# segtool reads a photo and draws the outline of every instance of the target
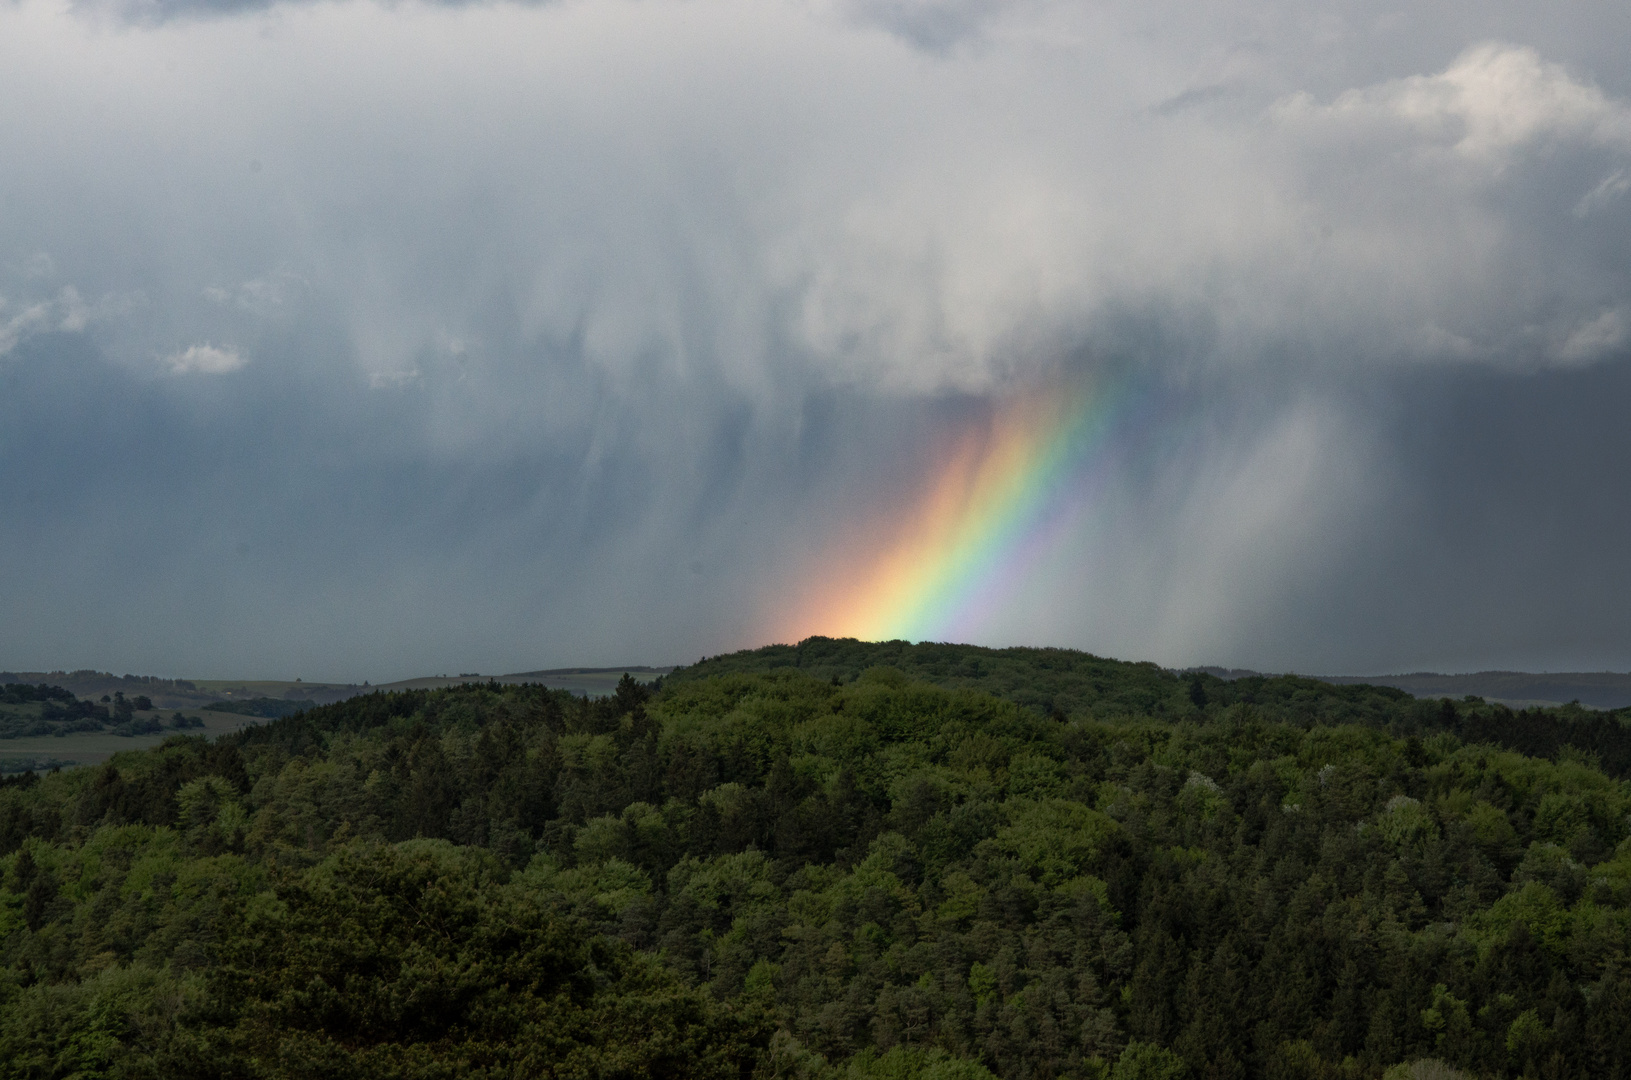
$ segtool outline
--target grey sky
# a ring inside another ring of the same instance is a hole
[[[1631,386],[1631,29],[1617,4],[1134,4],[777,0],[560,0],[544,4],[81,2],[0,2],[0,500],[0,666],[383,680],[428,671],[671,662],[759,642],[850,520],[906,498],[932,469],[936,432],[1066,368],[1115,368],[1153,402],[1102,466],[1083,524],[973,635],[987,643],[1055,643],[1160,662],[1358,672],[1438,667],[1631,667],[1624,409]]]

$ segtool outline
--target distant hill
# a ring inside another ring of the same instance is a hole
[[[79,698],[93,699],[119,692],[130,696],[141,695],[151,698],[160,708],[201,707],[214,696],[191,681],[126,674],[122,676],[89,669],[70,671],[0,671],[0,684],[40,684],[60,687]]]
[[[1470,695],[1516,707],[1560,705],[1575,702],[1589,708],[1607,710],[1631,707],[1631,673],[1597,672],[1534,673],[1509,671],[1485,671],[1465,674],[1448,674],[1424,672],[1371,676],[1318,676],[1321,680],[1335,684],[1365,684],[1398,688],[1418,698],[1462,698]],[[1262,677],[1262,673],[1241,669],[1202,667],[1194,670],[1227,680],[1249,677]]]
[[[83,699],[98,699],[118,693],[147,696],[160,709],[210,709],[221,703],[256,703],[251,707],[233,707],[225,711],[261,717],[282,716],[293,709],[265,705],[266,701],[295,703],[295,708],[339,702],[361,694],[417,689],[432,689],[493,680],[505,685],[534,683],[596,697],[610,694],[625,671],[641,682],[650,682],[668,673],[672,668],[629,665],[614,667],[576,667],[548,669],[492,676],[472,673],[420,677],[380,685],[273,680],[190,680],[126,674],[122,676],[96,670],[0,672],[0,684],[56,685]]]
[[[1297,678],[1252,670],[1205,666],[1171,672],[1154,664],[1113,660],[1070,649],[1048,648],[991,649],[972,646],[896,641],[875,643],[813,637],[795,645],[778,645],[717,656],[680,668],[657,666],[565,667],[495,675],[464,674],[427,676],[376,685],[264,680],[191,680],[114,674],[92,670],[0,672],[0,683],[61,685],[78,697],[95,699],[118,692],[150,697],[158,709],[207,708],[214,702],[269,699],[325,705],[370,692],[438,688],[492,680],[507,685],[534,683],[596,697],[609,695],[625,671],[642,683],[664,678],[691,679],[729,672],[797,667],[822,677],[851,681],[869,666],[890,666],[947,688],[978,688],[1045,711],[1057,705],[1067,712],[1112,695],[1134,712],[1173,689],[1176,679],[1198,672],[1221,680]],[[1631,707],[1631,673],[1599,672],[1549,673],[1485,671],[1470,674],[1414,673],[1370,676],[1310,676],[1327,685],[1392,687],[1418,698],[1463,698],[1470,695],[1518,708],[1578,703],[1590,709],[1609,710]]]
[[[320,704],[333,703],[366,691],[367,687],[353,684],[292,682],[269,680],[192,680],[128,674],[120,675],[88,669],[71,671],[0,672],[0,683],[59,685],[79,698],[96,699],[116,693],[147,696],[160,709],[206,708],[218,699],[271,698]]]
[[[1473,695],[1515,706],[1564,704],[1573,701],[1594,709],[1618,709],[1631,706],[1631,673],[1596,672],[1578,673],[1529,673],[1505,671],[1486,671],[1477,673],[1454,675],[1419,673],[1364,678],[1338,677],[1328,680],[1337,683],[1363,682],[1396,687],[1419,697],[1461,697]]]

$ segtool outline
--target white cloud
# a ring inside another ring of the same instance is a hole
[[[1577,218],[1583,218],[1606,207],[1631,188],[1631,174],[1624,168],[1613,171],[1576,203],[1573,212]]]
[[[80,333],[96,321],[127,314],[141,303],[139,294],[108,294],[92,304],[85,301],[75,287],[68,285],[60,288],[54,297],[24,302],[14,312],[4,297],[0,297],[0,356],[6,355],[25,339],[36,334],[52,332]]]
[[[406,369],[391,371],[377,371],[369,373],[368,380],[371,389],[400,389],[419,382],[422,374],[416,369]]]
[[[233,306],[246,313],[264,318],[274,316],[284,311],[294,298],[310,291],[310,283],[298,275],[288,271],[280,271],[245,280],[232,287],[211,285],[201,289],[201,295],[216,306]]]
[[[1606,310],[1573,330],[1556,350],[1556,359],[1567,364],[1579,364],[1597,361],[1623,350],[1631,333],[1624,307]]]
[[[83,331],[92,319],[94,313],[92,308],[84,302],[75,288],[71,286],[66,286],[59,292],[58,303],[58,316],[57,328],[63,332],[74,333]]]
[[[1313,115],[1352,130],[1400,125],[1414,134],[1423,146],[1447,147],[1463,157],[1498,167],[1507,163],[1515,150],[1551,139],[1570,140],[1623,151],[1631,148],[1631,108],[1592,85],[1574,79],[1563,65],[1544,62],[1535,49],[1488,41],[1468,49],[1441,73],[1403,78],[1345,92],[1328,106],[1317,106],[1309,95],[1297,95],[1280,107],[1286,116]]]
[[[240,353],[229,347],[225,348],[206,343],[193,345],[166,358],[164,362],[173,374],[219,374],[239,370],[248,362]]]
[[[486,398],[443,418],[488,436],[487,414],[533,380],[538,349],[570,342],[616,387],[659,367],[768,397],[812,382],[875,384],[911,394],[986,389],[1053,363],[1061,352],[1121,348],[1130,322],[1155,318],[1185,339],[1151,362],[1251,367],[1272,356],[1322,368],[1433,360],[1512,362],[1528,325],[1572,326],[1631,299],[1621,275],[1587,242],[1545,222],[1533,149],[1560,144],[1616,158],[1630,149],[1627,103],[1533,48],[1491,44],[1438,53],[1429,72],[1286,96],[1284,84],[1315,79],[1299,48],[1332,49],[1352,33],[1323,23],[1300,42],[1150,38],[1135,7],[968,2],[634,4],[613,0],[533,7],[325,4],[97,34],[44,0],[28,0],[0,14],[0,103],[33,84],[55,88],[62,124],[0,105],[0,122],[22,165],[0,188],[22,250],[50,248],[88,295],[152,282],[158,294],[147,322],[103,339],[113,353],[139,359],[203,336],[245,342],[322,317],[362,372],[434,371],[446,339],[482,342]],[[929,55],[854,19],[944,26],[937,39],[979,41]],[[1560,207],[1612,197],[1596,159]],[[1201,108],[1153,109],[1198,85],[1224,87]],[[1271,8],[1246,7],[1255,27],[1285,35]],[[86,177],[83,190],[52,195],[57,174]],[[122,172],[91,167],[113,155]]]
[[[31,332],[48,324],[52,307],[47,303],[34,303],[12,314],[8,314],[8,306],[0,299],[0,356],[4,356],[15,348],[20,341]]]

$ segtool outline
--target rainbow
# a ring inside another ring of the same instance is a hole
[[[957,434],[937,457],[938,468],[918,499],[863,530],[870,540],[850,544],[854,556],[830,561],[817,589],[783,626],[796,639],[814,634],[870,640],[974,640],[995,610],[1080,517],[1093,474],[1124,410],[1126,392],[1118,386],[1076,382],[1006,399]]]

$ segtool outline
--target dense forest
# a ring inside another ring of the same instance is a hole
[[[93,768],[9,777],[0,785],[0,1077],[704,1077],[887,1080],[1467,1077],[1631,1077],[1631,750],[1622,716],[1573,708],[1516,712],[1481,700],[1421,701],[1394,690],[1290,678],[1217,679],[1067,652],[814,640],[713,659],[596,701],[541,687],[490,684],[353,697],[210,741],[184,734]]]

